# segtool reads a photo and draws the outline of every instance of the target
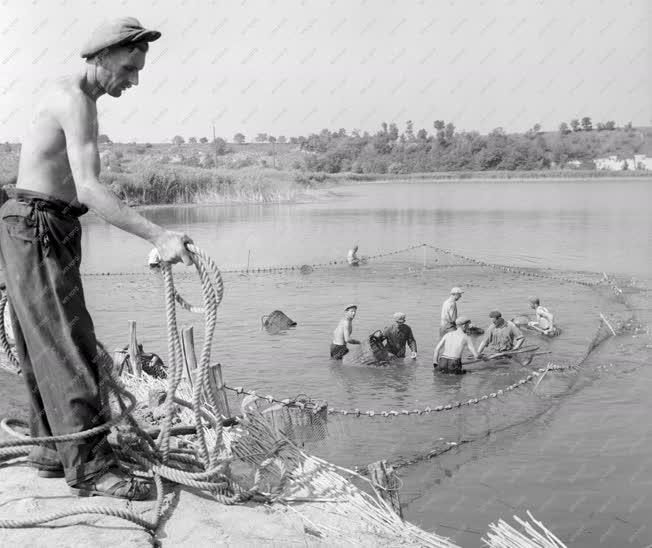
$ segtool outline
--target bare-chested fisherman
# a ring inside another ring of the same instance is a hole
[[[554,323],[554,316],[550,310],[540,304],[540,299],[534,295],[529,298],[530,307],[535,310],[537,321],[528,322],[528,327],[547,335],[554,335],[558,333]]]
[[[471,338],[467,335],[466,330],[470,323],[467,318],[460,316],[455,320],[456,330],[446,333],[439,342],[434,352],[433,363],[433,367],[439,367],[441,373],[463,374],[467,372],[462,367],[462,355],[466,347],[473,354],[474,358],[478,359],[480,354],[475,350]]]
[[[345,308],[345,312],[344,316],[340,321],[334,331],[333,337],[333,341],[330,347],[330,355],[332,359],[341,360],[349,351],[347,344],[360,344],[360,341],[352,338],[352,322],[357,312],[357,305],[350,305]]]
[[[161,32],[143,28],[135,18],[125,17],[105,22],[96,29],[80,53],[85,62],[77,73],[52,82],[32,106],[33,112],[27,132],[23,137],[15,195],[0,208],[0,260],[5,270],[8,294],[12,307],[17,351],[30,401],[30,436],[37,437],[78,433],[102,425],[110,416],[102,398],[101,382],[106,353],[98,349],[93,323],[86,307],[80,273],[81,251],[81,225],[78,218],[90,209],[111,224],[146,240],[156,248],[163,262],[193,264],[186,244],[192,242],[187,235],[167,230],[151,222],[126,205],[99,180],[100,162],[97,143],[98,133],[97,100],[105,94],[118,99],[128,89],[138,84],[150,42],[159,39]],[[41,477],[64,477],[74,494],[81,496],[103,495],[138,500],[148,497],[151,485],[121,470],[104,431],[75,441],[40,445],[31,450],[28,460]]]
[[[358,256],[357,257],[358,247],[358,243],[354,244],[353,248],[348,251],[347,256],[347,261],[349,265],[354,266],[359,266],[360,262],[360,260]]]

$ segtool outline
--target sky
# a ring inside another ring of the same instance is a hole
[[[613,119],[619,126],[631,121],[635,125],[652,125],[651,45],[651,3],[646,0],[430,0],[240,0],[218,1],[180,0],[105,1],[49,0],[0,0],[0,141],[19,142],[30,119],[30,111],[46,81],[85,68],[78,51],[102,19],[126,15],[138,18],[144,26],[162,31],[162,38],[152,44],[138,86],[126,91],[118,100],[105,95],[98,100],[100,130],[116,142],[168,142],[176,135],[212,138],[212,125],[217,135],[229,140],[239,131],[252,141],[258,132],[287,137],[340,128],[374,132],[384,122],[396,122],[402,131],[411,119],[415,129],[433,130],[434,119],[453,122],[458,130],[477,130],[484,134],[499,126],[508,132],[525,131],[538,122],[546,130],[556,130],[561,122],[590,115],[594,123]]]

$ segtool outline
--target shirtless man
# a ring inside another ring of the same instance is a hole
[[[461,315],[455,320],[456,330],[445,334],[439,342],[434,352],[433,363],[433,367],[440,367],[440,372],[444,373],[463,374],[467,372],[462,367],[462,353],[466,347],[473,354],[474,358],[479,359],[479,354],[475,349],[472,341],[466,331],[471,321]]]
[[[347,257],[347,261],[349,265],[354,266],[359,266],[361,260],[357,257],[358,245],[359,244],[355,244],[353,248],[348,251]]]
[[[116,99],[139,82],[139,73],[144,67],[148,43],[161,37],[158,31],[144,29],[135,18],[121,18],[103,24],[95,31],[81,53],[86,62],[77,73],[53,82],[38,100],[27,133],[23,139],[15,196],[0,208],[0,260],[5,270],[8,293],[12,306],[17,351],[30,398],[30,436],[35,437],[77,433],[100,425],[108,420],[109,412],[101,397],[101,368],[105,366],[105,353],[99,351],[92,320],[86,308],[79,267],[81,260],[81,227],[78,217],[91,209],[108,222],[149,242],[156,247],[163,261],[193,263],[185,244],[192,242],[185,234],[169,231],[149,221],[119,200],[99,179],[97,99],[106,94]],[[41,477],[65,477],[73,493],[81,496],[102,495],[138,500],[148,498],[151,485],[123,472],[103,432],[77,441],[38,446],[31,451],[29,461]]]
[[[557,329],[554,324],[554,315],[545,307],[540,305],[540,301],[538,297],[534,296],[529,297],[530,308],[535,309],[537,320],[532,322],[528,322],[528,327],[547,335],[552,335],[556,334]]]
[[[332,343],[330,347],[330,355],[332,359],[341,360],[349,351],[347,344],[361,344],[358,340],[351,338],[352,330],[352,323],[357,311],[357,305],[350,305],[345,308],[345,313],[344,318],[341,319],[334,331]]]

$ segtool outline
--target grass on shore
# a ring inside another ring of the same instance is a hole
[[[293,202],[312,197],[317,189],[349,182],[399,181],[512,180],[558,179],[583,179],[650,178],[652,173],[647,171],[548,170],[532,171],[488,171],[415,173],[399,174],[315,173],[297,170],[283,170],[254,166],[237,169],[221,168],[210,169],[184,165],[146,162],[141,155],[137,161],[130,161],[123,172],[102,171],[100,178],[120,199],[131,205],[184,204],[265,203]],[[0,186],[15,184],[18,167],[18,153],[6,154],[0,163]]]
[[[206,204],[240,203],[274,203],[295,201],[304,197],[328,179],[319,175],[304,174],[261,168],[249,168],[237,170],[219,169],[206,169],[184,166],[164,167],[143,170],[132,173],[102,173],[101,180],[122,200],[132,205],[199,203]]]

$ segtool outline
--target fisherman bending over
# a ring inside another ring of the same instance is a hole
[[[357,256],[358,246],[357,242],[353,248],[348,251],[347,257],[347,261],[349,265],[354,266],[359,266],[360,262],[360,260]]]
[[[330,357],[336,360],[341,360],[349,351],[347,344],[361,344],[358,340],[351,338],[352,330],[352,323],[357,311],[357,305],[350,305],[345,308],[345,312],[344,316],[340,321],[334,331],[333,341],[330,347]]]
[[[490,312],[489,317],[493,319],[486,332],[485,336],[478,349],[478,353],[482,354],[484,348],[489,344],[494,352],[494,353],[510,351],[511,350],[518,350],[522,345],[525,339],[522,333],[514,323],[503,318],[501,312],[495,310]]]
[[[453,287],[450,293],[450,297],[443,303],[441,313],[440,336],[442,336],[451,331],[455,331],[456,327],[456,321],[458,313],[457,308],[457,301],[462,298],[463,291],[458,287]]]
[[[554,324],[554,315],[545,307],[540,305],[539,297],[533,296],[529,298],[530,307],[535,310],[537,321],[528,322],[528,326],[542,333],[549,335],[553,335],[556,333],[557,329]]]
[[[403,312],[398,312],[393,315],[394,323],[384,329],[383,334],[386,349],[397,357],[404,358],[407,344],[411,351],[411,358],[416,360],[417,354],[417,345],[411,329],[406,323],[406,316]]]
[[[456,330],[445,334],[439,342],[434,352],[433,361],[433,367],[440,367],[440,372],[444,373],[461,374],[467,373],[462,367],[462,353],[466,347],[473,355],[478,360],[479,354],[475,349],[471,339],[466,331],[471,321],[462,316],[456,319]]]
[[[185,244],[192,242],[185,234],[169,231],[151,222],[126,205],[99,180],[97,99],[106,94],[118,99],[126,89],[138,84],[140,71],[144,68],[148,43],[160,38],[160,32],[143,28],[136,19],[127,17],[103,23],[94,33],[80,54],[86,62],[76,74],[58,80],[48,86],[35,104],[28,131],[23,139],[15,195],[0,208],[0,261],[5,270],[8,294],[12,304],[16,347],[30,402],[30,437],[41,437],[78,433],[101,425],[109,419],[110,411],[102,395],[102,368],[108,367],[104,350],[99,352],[93,322],[86,308],[80,272],[82,233],[79,217],[91,209],[108,222],[149,242],[157,248],[163,261],[193,263]],[[120,469],[105,432],[72,441],[42,444],[31,450],[28,460],[41,477],[64,477],[74,493],[81,496],[102,495],[138,500],[148,498],[151,485]]]

